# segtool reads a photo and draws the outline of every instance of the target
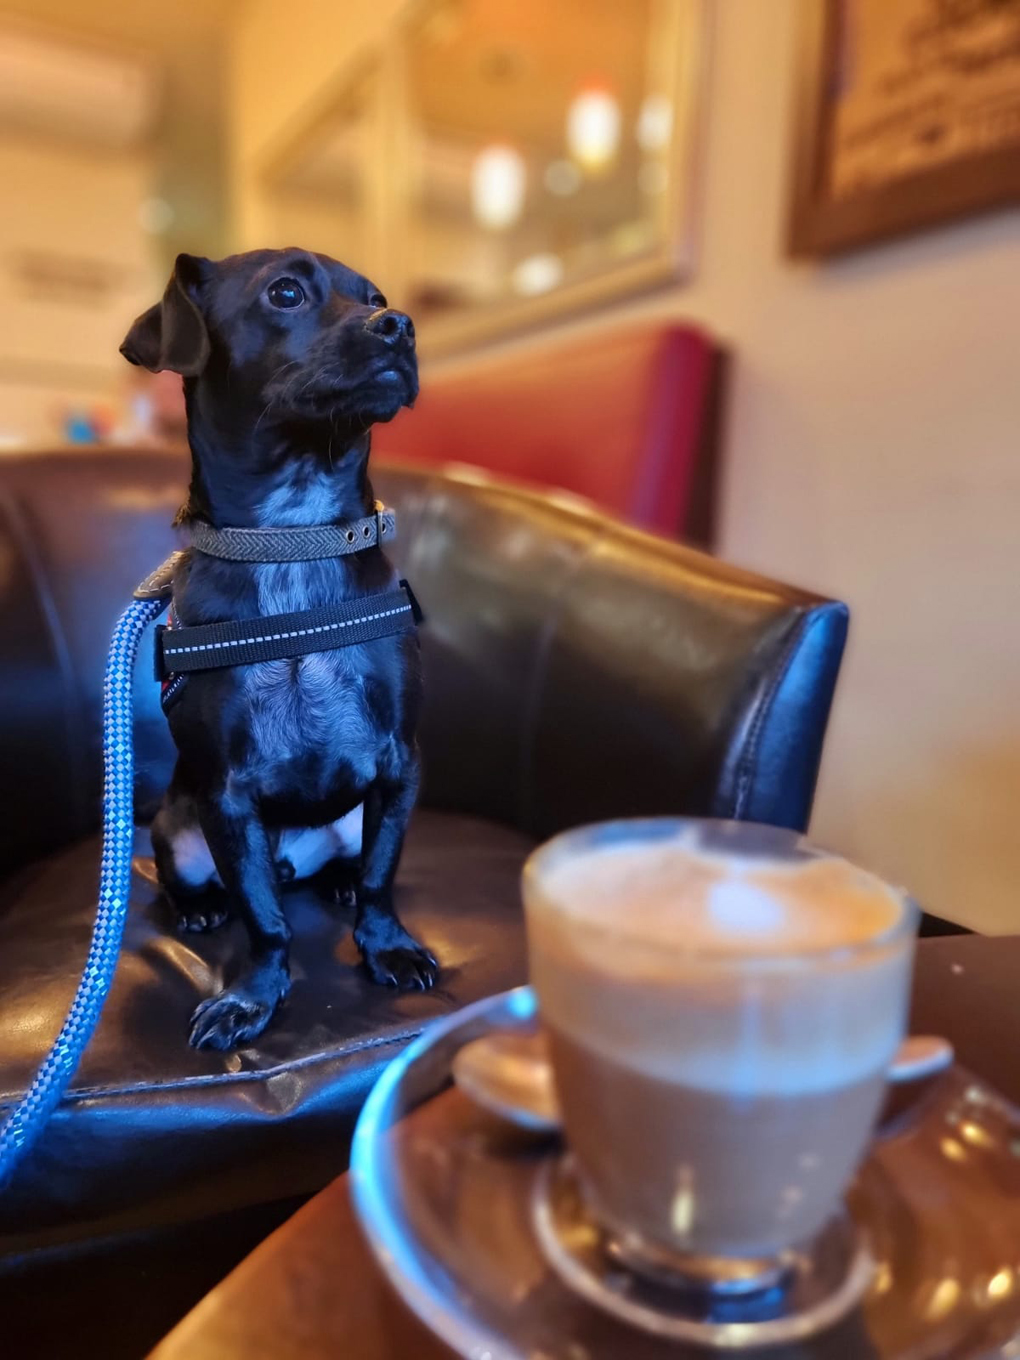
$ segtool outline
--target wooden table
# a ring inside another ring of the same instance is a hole
[[[374,1264],[353,1214],[347,1177],[342,1175],[260,1245],[167,1336],[153,1354],[153,1360],[326,1360],[449,1360],[451,1354],[409,1314]],[[952,1041],[961,1062],[1020,1104],[1020,937],[956,936],[922,941],[918,952],[912,1026],[915,1032],[941,1033]]]

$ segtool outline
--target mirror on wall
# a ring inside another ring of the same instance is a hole
[[[408,19],[406,66],[410,164],[413,176],[408,271],[410,302],[424,320],[467,322],[554,312],[560,306],[637,286],[649,276],[671,274],[689,262],[684,224],[689,209],[692,100],[702,38],[698,5],[659,0],[560,0],[552,9],[542,0],[428,0]]]
[[[418,0],[401,13],[391,41],[276,158],[267,183],[274,236],[335,254],[382,281],[389,296],[414,313],[425,353],[448,352],[566,312],[679,278],[690,271],[696,137],[706,57],[706,7],[703,0],[562,0],[552,10],[544,0]]]

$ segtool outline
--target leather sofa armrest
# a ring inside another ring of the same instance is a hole
[[[821,758],[823,742],[848,629],[849,612],[845,605],[836,602],[810,606],[792,620],[787,639],[775,667],[760,676],[721,766],[714,813],[719,816],[760,822],[765,821],[795,829],[807,828]]]

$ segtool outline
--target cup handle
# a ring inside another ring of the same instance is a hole
[[[950,1067],[955,1059],[952,1045],[940,1036],[910,1036],[903,1042],[891,1061],[887,1070],[887,1080],[892,1084],[904,1084],[928,1078]]]

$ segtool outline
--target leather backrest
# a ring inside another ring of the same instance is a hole
[[[824,734],[847,629],[846,607],[731,567],[700,552],[648,535],[566,499],[539,495],[468,473],[436,473],[379,464],[374,478],[377,489],[403,512],[400,560],[422,603],[429,623],[422,635],[427,685],[422,730],[427,801],[508,821],[539,837],[590,819],[670,812],[747,819],[804,829],[808,822]]]
[[[426,773],[423,802],[490,817],[540,836],[585,819],[667,811],[738,817],[805,827],[848,616],[844,607],[731,568],[709,557],[637,531],[562,498],[538,495],[467,474],[445,474],[377,462],[376,488],[401,514],[396,554],[425,606],[426,705],[421,733]],[[169,524],[184,492],[188,464],[182,451],[83,450],[7,457],[0,462],[0,751],[4,776],[0,781],[1,872],[93,829],[100,818],[102,681],[109,635],[135,584],[175,546]],[[146,814],[169,777],[173,753],[148,661],[152,647],[146,640],[136,678],[137,807]]]
[[[183,498],[188,466],[183,451],[113,449],[10,455],[0,460],[0,579],[0,769],[0,872],[88,832],[98,824],[101,810],[101,714],[105,661],[113,626],[139,580],[176,546],[170,523]],[[152,674],[151,647],[146,640],[135,679],[137,801],[142,812],[150,809],[169,778],[173,752]]]
[[[690,326],[647,325],[555,338],[445,370],[430,371],[417,404],[375,433],[376,453],[389,458],[434,468],[451,464],[469,465],[537,487],[571,490],[611,514],[670,537],[704,535],[706,508],[694,503],[712,469],[701,466],[714,452],[710,444],[717,351],[704,333]]]

